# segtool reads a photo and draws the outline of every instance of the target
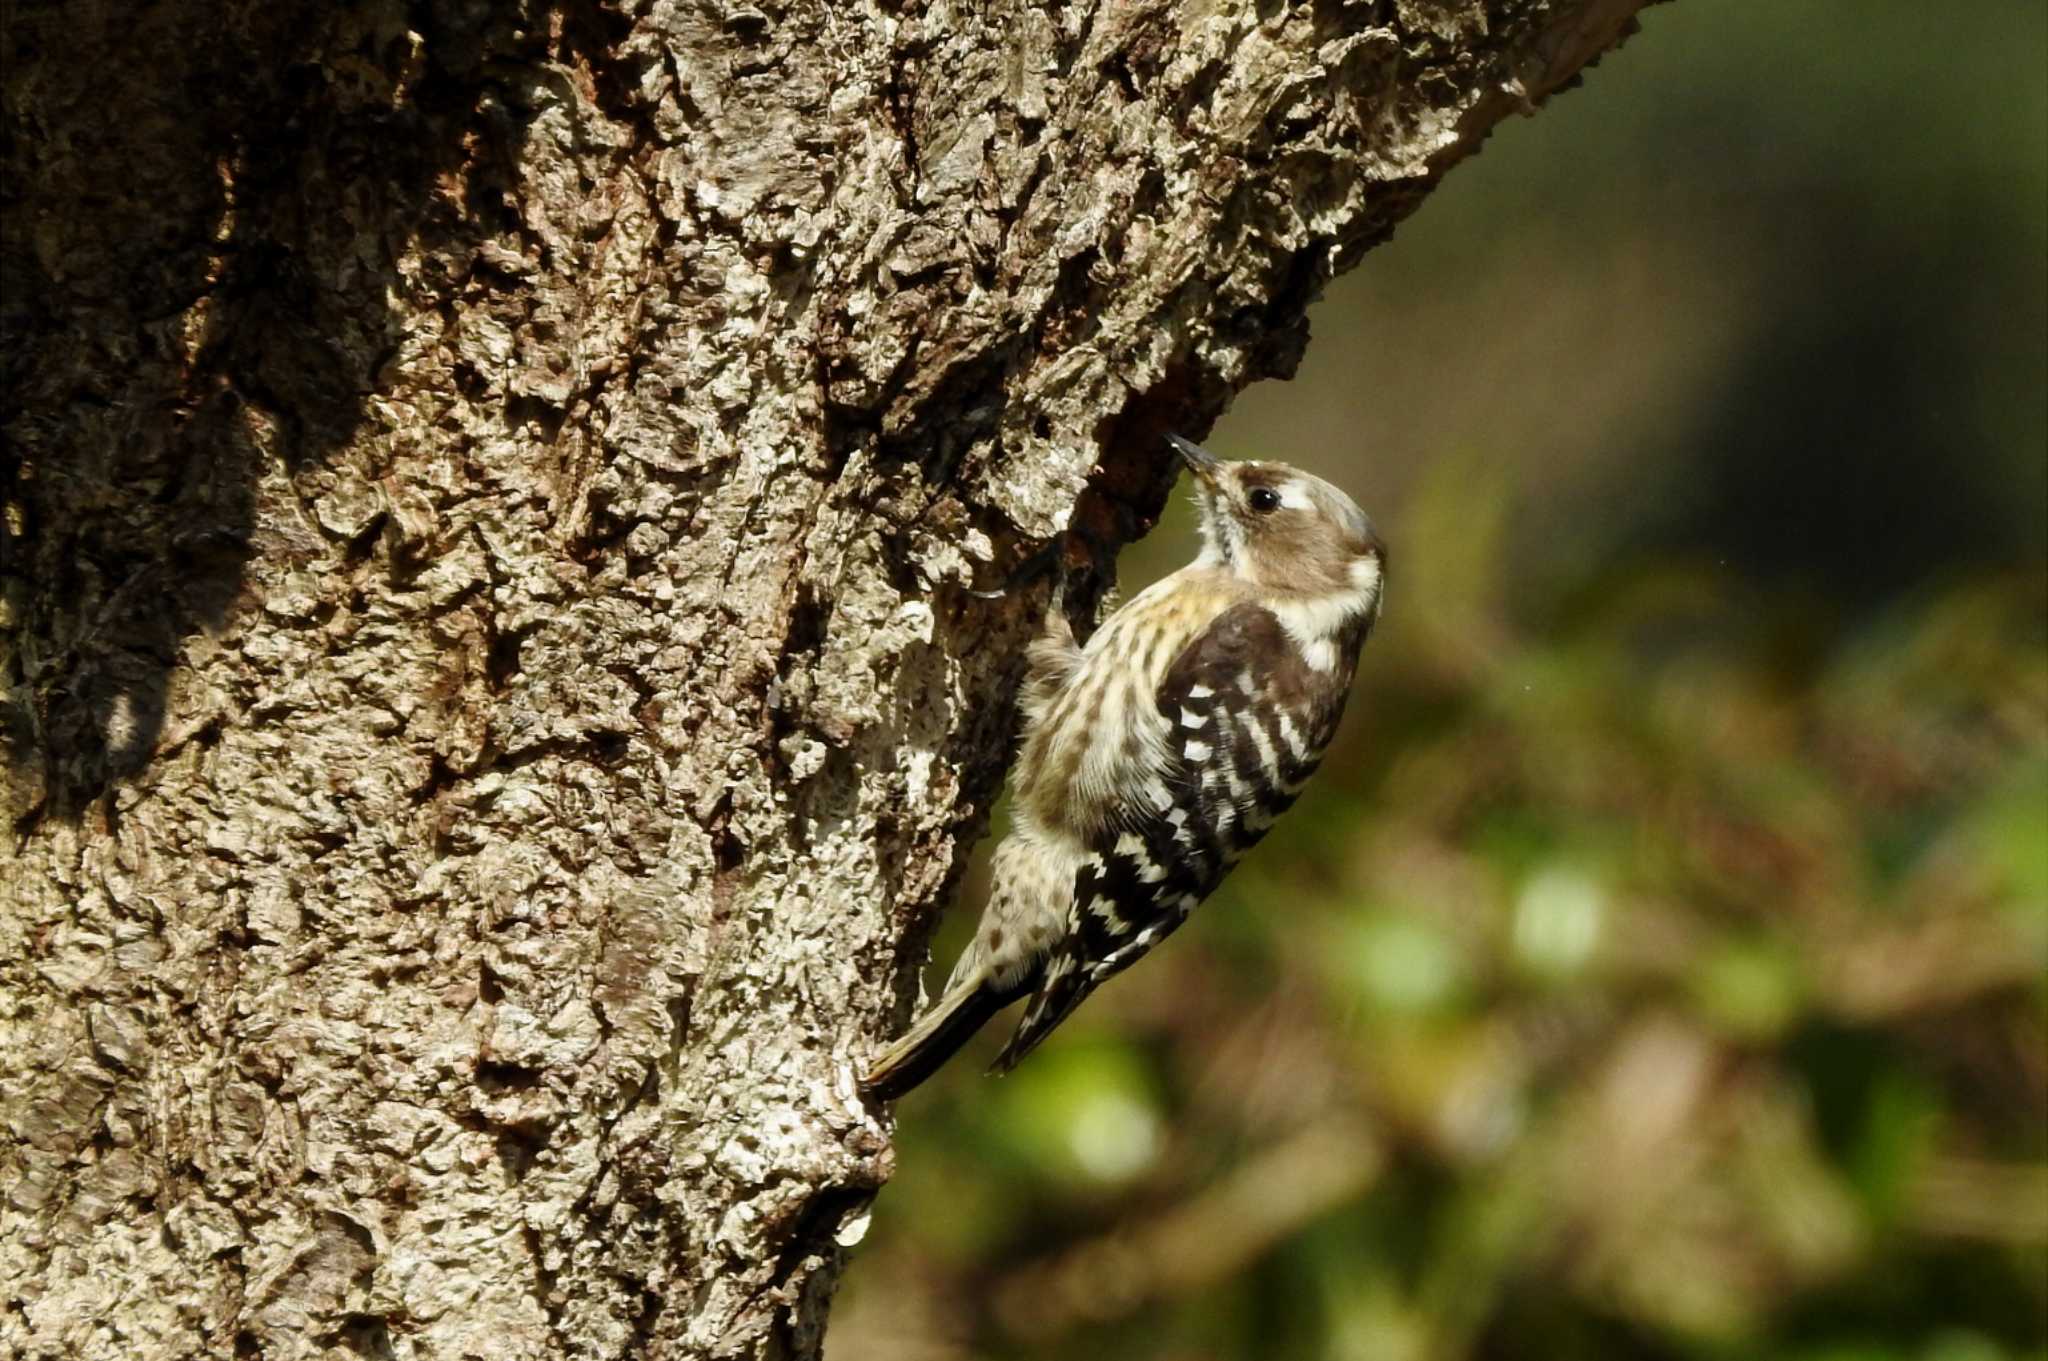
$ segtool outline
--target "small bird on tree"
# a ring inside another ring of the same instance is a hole
[[[1022,697],[1024,732],[1015,785],[1013,829],[994,853],[992,897],[939,1002],[869,1067],[862,1088],[879,1099],[899,1096],[927,1078],[1000,1009],[1027,995],[1030,1003],[992,1070],[1006,1072],[1034,1048],[1094,990],[1172,932],[1294,801],[1336,732],[1365,639],[1381,612],[1386,553],[1371,521],[1344,492],[1322,479],[1278,462],[1223,462],[1188,440],[1168,437],[1194,476],[1204,546],[1193,562],[1127,601],[1080,646],[1060,610],[1031,650]]]

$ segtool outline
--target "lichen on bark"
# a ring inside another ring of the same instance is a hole
[[[1021,649],[1046,601],[1042,584],[981,596],[1050,545],[1085,611],[1116,546],[1150,524],[1168,483],[1161,431],[1201,432],[1240,386],[1292,370],[1318,288],[1381,238],[1502,115],[1540,102],[1629,29],[1638,0],[998,5],[362,3],[300,11],[176,0],[144,9],[19,4],[8,13],[4,529],[6,863],[0,867],[0,1339],[17,1356],[763,1357],[816,1355],[840,1258],[890,1168],[889,1122],[853,1092],[855,1063],[911,1009],[924,937],[1000,782]]]

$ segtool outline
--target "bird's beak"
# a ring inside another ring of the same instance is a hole
[[[1166,438],[1198,480],[1212,486],[1221,467],[1221,461],[1202,447],[1175,434],[1169,433]]]

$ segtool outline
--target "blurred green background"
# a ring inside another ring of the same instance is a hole
[[[1391,546],[1391,591],[1338,746],[1300,804],[1180,935],[1099,994],[1011,1078],[980,1076],[1009,1019],[901,1107],[900,1166],[848,1271],[827,1347],[832,1361],[1624,1358],[1971,1361],[2048,1357],[2048,246],[2048,9],[2036,1],[1678,0],[1538,117],[1510,125],[1314,311],[1316,338],[1297,381],[1247,392],[1210,441],[1220,454],[1298,461],[1342,483],[1375,513]],[[1130,591],[1192,552],[1184,506],[1121,564]],[[976,874],[937,946],[941,978],[986,889]]]

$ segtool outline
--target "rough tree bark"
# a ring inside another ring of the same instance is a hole
[[[1156,513],[1170,478],[1161,430],[1201,432],[1239,386],[1293,367],[1308,304],[1507,114],[1541,100],[1627,31],[1641,0],[1142,0],[970,6],[771,0],[273,5],[172,0],[148,6],[14,3],[6,15],[4,554],[7,813],[0,912],[0,1342],[16,1357],[802,1357],[816,1355],[841,1254],[890,1168],[889,1119],[855,1097],[854,1064],[911,1011],[926,930],[999,785],[1021,652],[1046,592],[974,596],[1056,542],[1085,583]]]

